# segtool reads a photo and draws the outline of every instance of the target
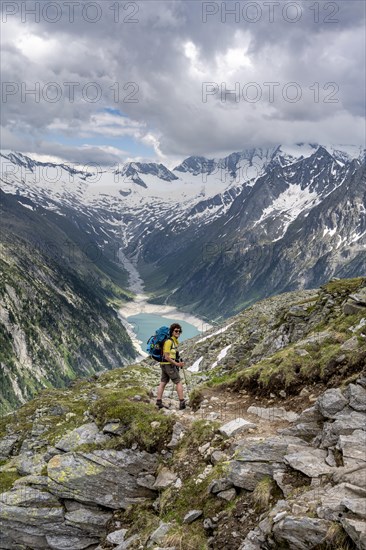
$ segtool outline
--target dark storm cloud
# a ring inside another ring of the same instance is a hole
[[[99,137],[101,148],[93,149],[93,154],[104,155],[107,163],[119,155],[103,147],[103,139],[126,135],[142,143],[154,143],[157,151],[168,157],[195,154],[212,155],[253,145],[295,141],[360,142],[364,135],[364,93],[365,71],[364,44],[365,3],[356,1],[312,2],[299,1],[293,2],[121,2],[117,13],[115,2],[82,2],[74,6],[73,21],[64,5],[59,21],[52,23],[41,15],[38,23],[30,16],[22,23],[20,14],[6,17],[3,40],[7,55],[3,68],[3,79],[8,85],[2,120],[7,136],[14,135],[30,146],[38,143],[38,152],[52,153],[45,137],[48,132],[62,133],[65,139]],[[130,118],[129,125],[104,120],[102,114],[106,108],[118,110]],[[86,159],[90,155],[87,148],[78,148],[78,155]],[[59,150],[71,160],[71,149],[64,145]],[[48,19],[56,16],[49,7]]]

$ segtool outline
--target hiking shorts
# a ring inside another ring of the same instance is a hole
[[[179,368],[169,363],[170,364],[160,364],[161,368],[161,382],[168,383],[170,379],[175,384],[179,383],[181,381],[179,373]]]

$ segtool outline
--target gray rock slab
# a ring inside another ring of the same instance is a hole
[[[47,488],[48,486],[48,478],[47,476],[37,475],[26,475],[28,476],[23,476],[19,478],[13,483],[13,487],[15,487],[19,485],[25,485],[36,488]]]
[[[17,435],[8,435],[0,439],[0,460],[3,460],[9,457],[17,442],[18,442],[19,436]]]
[[[223,435],[227,437],[232,437],[240,433],[246,432],[250,429],[255,429],[257,426],[253,423],[242,418],[239,417],[225,424],[219,428],[219,432]]]
[[[326,538],[328,530],[330,526],[330,522],[321,519],[305,517],[297,517],[287,515],[273,526],[273,534],[276,541],[281,544],[285,543],[289,545],[289,548],[299,550],[308,550],[317,546],[324,542]]]
[[[21,454],[15,459],[15,463],[18,473],[25,476],[30,475],[41,475],[43,470],[46,466],[46,462],[44,458],[44,454],[28,452],[27,453]]]
[[[159,473],[154,484],[153,483],[153,488],[157,490],[164,489],[175,483],[178,478],[178,475],[167,468],[163,467]]]
[[[233,488],[231,489],[230,489],[217,493],[217,497],[227,501],[233,501],[236,496],[236,492],[234,488]]]
[[[151,474],[143,474],[138,476],[136,480],[137,484],[143,487],[146,487],[150,489],[154,489],[154,484],[156,480],[155,476]]]
[[[92,545],[98,543],[98,539],[90,538],[85,536],[77,537],[72,537],[53,535],[47,535],[46,539],[50,549],[55,550],[70,550],[71,548],[74,550],[81,550],[86,549]]]
[[[321,395],[317,401],[317,405],[320,412],[325,418],[333,418],[335,414],[339,412],[349,403],[342,393],[338,388],[333,388],[326,391]]]
[[[356,486],[346,483],[342,483],[337,485],[319,489],[317,497],[319,499],[320,503],[317,509],[317,513],[319,518],[335,521],[339,521],[339,517],[343,515],[346,510],[346,506],[343,501],[354,501],[366,496],[366,492]],[[310,493],[306,498],[311,498]]]
[[[322,448],[329,447],[336,445],[340,435],[351,435],[356,429],[365,430],[365,425],[366,415],[361,412],[353,411],[347,414],[338,413],[334,418],[334,422],[326,422],[323,427],[323,431],[320,445]]]
[[[22,530],[18,530],[14,527],[12,530],[12,537],[5,537],[7,541],[12,540],[12,546],[4,546],[12,550],[25,550],[30,547],[31,548],[37,548],[37,550],[49,550],[49,546],[46,540],[46,537],[23,532]]]
[[[286,463],[294,469],[300,471],[309,477],[317,477],[324,474],[329,474],[334,472],[334,468],[328,465],[325,460],[327,457],[327,451],[310,447],[306,448],[304,447],[301,451],[286,455],[284,458],[285,463]]]
[[[126,431],[126,427],[122,425],[123,424],[120,421],[116,422],[110,422],[104,425],[102,432],[108,434],[117,435],[115,436],[121,435]]]
[[[153,546],[163,539],[169,531],[172,525],[171,523],[167,523],[161,522],[158,528],[154,531],[150,537],[147,547],[149,548]]]
[[[348,301],[342,306],[343,313],[346,315],[351,315],[361,313],[363,313],[365,310],[364,306],[358,305],[354,302]]]
[[[322,428],[319,422],[313,421],[307,422],[299,422],[288,428],[283,429],[278,432],[283,435],[298,437],[308,441],[312,439],[321,433]]]
[[[122,451],[108,450],[95,451],[91,453],[67,453],[53,457],[48,463],[49,489],[52,493],[62,498],[71,498],[85,503],[98,504],[110,508],[125,508],[129,503],[137,502],[142,498],[151,498],[155,496],[154,492],[147,488],[139,486],[136,479],[139,474],[154,474],[157,467],[157,456],[141,451],[134,451],[129,448]]]
[[[138,535],[136,534],[134,535],[133,535],[114,548],[114,550],[128,550],[132,545],[138,538]]]
[[[337,449],[341,450],[343,457],[343,462],[345,466],[353,464],[355,460],[357,461],[366,462],[366,432],[362,430],[356,430],[350,435],[340,435],[338,439],[337,445]]]
[[[0,494],[0,503],[10,507],[27,507],[42,508],[46,507],[51,508],[58,508],[62,505],[57,498],[52,494],[48,492],[27,486],[17,486],[10,490],[10,491]]]
[[[24,550],[24,546],[19,545],[13,540],[8,537],[4,534],[0,532],[0,548],[3,550]],[[44,542],[46,545],[46,542],[44,538]]]
[[[304,445],[304,448],[307,448],[305,444],[301,439],[294,437],[279,436],[257,441],[239,441],[235,448],[235,459],[244,462],[282,462],[287,452],[290,445]]]
[[[31,548],[50,548],[61,550],[65,547],[78,549],[86,548],[92,544],[98,544],[98,538],[89,536],[78,527],[68,524],[64,520],[64,508],[55,496],[46,491],[24,486],[18,486],[0,496],[0,520],[3,533],[16,542]]]
[[[108,534],[106,538],[106,540],[110,543],[117,545],[123,543],[125,539],[125,536],[128,530],[126,529],[119,529]]]
[[[333,337],[331,333],[327,331],[322,331],[308,337],[298,342],[295,346],[297,348],[302,348],[307,345],[318,344],[322,344],[320,343],[324,342],[329,339],[333,339]]]
[[[227,454],[221,451],[217,450],[213,452],[210,457],[211,463],[214,465],[220,462],[227,460]]]
[[[366,550],[366,522],[347,518],[342,518],[341,523],[344,529],[353,541],[359,550]]]
[[[267,408],[254,406],[250,406],[247,410],[248,413],[255,415],[263,419],[271,421],[284,421],[293,422],[297,420],[299,415],[292,411],[288,411],[282,407],[271,407]]]
[[[97,425],[93,422],[91,423],[85,424],[75,429],[68,433],[59,440],[55,445],[56,448],[61,450],[67,452],[74,450],[79,446],[83,444],[103,443],[109,440],[109,436],[105,434],[100,433]]]
[[[78,509],[65,513],[65,523],[85,531],[87,534],[101,537],[106,534],[106,524],[112,517],[112,513],[107,512],[100,510],[101,511],[83,508]]]
[[[202,510],[191,510],[185,515],[183,519],[183,523],[188,524],[192,523],[197,519],[202,516],[203,512]]]
[[[352,512],[357,515],[358,517],[364,521],[366,520],[366,495],[365,495],[361,498],[347,498],[347,497],[342,499],[341,504],[343,506],[348,510]]]
[[[323,420],[323,417],[318,408],[318,406],[312,406],[302,411],[299,416],[298,421],[299,422],[317,422]]]
[[[347,388],[345,393],[348,399],[349,399],[349,403],[350,407],[351,407],[357,411],[366,411],[366,390],[361,385],[357,384],[350,384]]]
[[[344,482],[358,487],[366,490],[366,467],[363,462],[362,466],[351,467],[349,468],[339,468],[333,475],[333,479],[336,483],[340,483]]]
[[[225,491],[232,488],[233,487],[233,483],[229,480],[227,478],[223,478],[221,479],[217,479],[212,481],[209,486],[208,488],[208,492],[211,493],[216,494],[220,492]]]
[[[350,294],[349,297],[350,299],[363,306],[366,306],[366,289],[362,288],[359,292],[354,294]]]
[[[344,351],[353,351],[357,350],[360,346],[357,336],[353,336],[341,345],[340,349]]]
[[[229,465],[227,475],[227,479],[236,487],[242,488],[250,491],[254,490],[258,482],[266,476],[270,476],[276,466],[279,467],[279,464],[260,462],[248,462],[232,461]]]
[[[171,440],[166,447],[174,449],[179,443],[185,432],[184,427],[180,422],[176,422],[173,428],[173,431]]]

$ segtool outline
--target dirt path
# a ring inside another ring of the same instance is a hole
[[[269,437],[277,434],[278,430],[288,427],[291,422],[275,413],[275,409],[282,408],[289,412],[299,413],[313,404],[320,392],[305,391],[302,395],[280,398],[261,398],[252,396],[246,391],[235,392],[228,390],[205,388],[203,392],[203,401],[195,412],[189,407],[183,411],[178,411],[178,403],[176,396],[172,394],[170,390],[166,392],[165,404],[169,406],[170,411],[176,412],[181,423],[187,427],[195,420],[219,421],[222,425],[238,418],[243,418],[256,424],[256,428],[231,439],[242,439],[248,437]],[[261,417],[256,414],[247,413],[247,409],[252,406],[268,409]]]

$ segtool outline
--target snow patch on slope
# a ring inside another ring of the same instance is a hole
[[[320,202],[318,195],[315,191],[312,192],[307,188],[302,189],[299,184],[289,184],[287,189],[274,200],[270,206],[263,210],[262,215],[259,220],[256,221],[253,227],[260,224],[271,216],[276,217],[280,216],[284,218],[282,229],[283,230],[282,235],[273,240],[279,240],[285,233],[289,225],[298,217],[300,213],[309,208],[314,206]]]

